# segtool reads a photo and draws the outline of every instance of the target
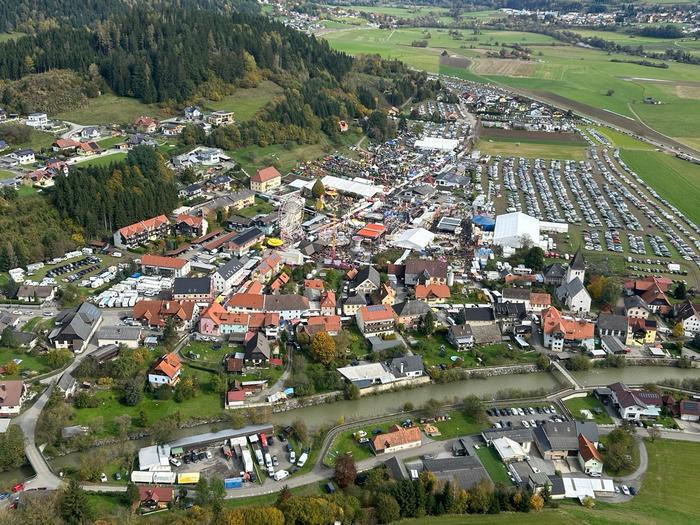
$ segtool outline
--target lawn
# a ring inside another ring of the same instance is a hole
[[[126,159],[127,155],[126,151],[98,157],[88,160],[74,164],[74,167],[84,167],[97,166],[101,167],[108,166],[112,164],[121,162]]]
[[[233,151],[227,152],[233,159],[237,161],[248,174],[254,174],[256,170],[275,164],[283,175],[295,168],[298,163],[318,158],[335,150],[333,146],[325,141],[317,144],[301,145],[294,145],[290,150],[281,145],[273,145],[265,147],[254,146],[250,146]]]
[[[605,410],[605,408],[600,401],[591,395],[586,396],[588,397],[570,399],[564,402],[575,418],[584,419],[580,412],[582,410],[588,410],[593,414],[595,422],[598,424],[611,424],[613,423],[612,419]]]
[[[115,145],[123,143],[125,141],[126,137],[119,135],[115,136],[98,141],[97,144],[103,149],[109,149],[115,146]]]
[[[49,133],[33,129],[31,129],[29,139],[28,141],[14,145],[15,149],[27,148],[32,149],[37,152],[45,148],[49,148],[55,139],[54,135]]]
[[[507,485],[513,484],[512,483],[505,466],[496,452],[495,448],[486,446],[480,446],[476,453],[484,467],[494,483],[503,483]]]
[[[8,179],[13,178],[16,176],[15,173],[3,170],[0,170],[0,180]]]
[[[33,331],[37,324],[41,321],[42,321],[43,317],[33,317],[22,326],[21,331],[25,332],[29,332]]]
[[[340,454],[351,453],[356,462],[373,457],[373,453],[369,443],[363,444],[359,444],[353,436],[354,433],[362,430],[367,433],[367,438],[371,440],[373,436],[372,432],[376,429],[380,429],[382,432],[386,432],[392,425],[400,423],[398,421],[390,421],[383,423],[377,423],[367,426],[354,428],[343,432],[336,437],[328,450],[328,452],[323,460],[324,464],[331,466],[335,464],[335,460]]]
[[[19,364],[19,374],[16,376],[2,376],[5,378],[19,378],[23,372],[28,372],[34,375],[42,374],[52,370],[48,363],[45,355],[39,355],[33,352],[28,353],[26,349],[0,348],[0,367],[15,359],[22,361]]]
[[[647,143],[636,139],[628,135],[604,126],[591,126],[597,131],[602,135],[603,135],[611,141],[614,147],[623,148],[627,150],[654,150],[654,147]]]
[[[237,211],[236,214],[247,218],[251,218],[257,215],[262,214],[268,214],[275,210],[275,207],[260,198],[256,197],[255,200],[255,204]]]
[[[160,119],[174,116],[173,112],[161,108],[155,104],[144,104],[133,98],[106,94],[90,100],[85,107],[75,110],[54,115],[53,118],[84,125],[91,125],[117,123],[132,123],[138,116],[145,115]]]
[[[700,223],[700,207],[696,205],[700,200],[700,165],[693,164],[660,152],[652,151],[635,151],[623,149],[620,156],[624,162],[663,197],[673,204],[682,212],[697,224]]]
[[[262,82],[256,88],[242,89],[237,89],[234,93],[216,101],[207,101],[203,109],[210,111],[222,110],[234,112],[236,120],[241,121],[245,121],[251,119],[259,110],[276,97],[283,95],[283,91],[281,87],[273,82],[267,80]]]
[[[17,193],[18,197],[27,197],[35,195],[38,193],[37,189],[32,186],[27,185],[23,185],[18,188]]]
[[[547,143],[514,142],[488,139],[479,139],[475,148],[480,150],[482,154],[508,156],[530,158],[540,158],[570,160],[584,160],[586,153],[586,147],[577,145],[565,145],[561,143]]]
[[[441,435],[433,438],[439,440],[447,440],[479,433],[490,425],[482,423],[476,422],[472,419],[465,416],[463,412],[459,410],[448,412],[451,419],[432,423],[435,426],[440,430]]]

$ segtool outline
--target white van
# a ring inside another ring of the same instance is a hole
[[[275,473],[273,479],[276,481],[280,481],[286,479],[290,475],[288,471],[284,470],[280,470],[276,472]]]
[[[299,457],[299,459],[297,462],[297,466],[300,467],[300,468],[304,466],[308,458],[308,454],[305,452]]]

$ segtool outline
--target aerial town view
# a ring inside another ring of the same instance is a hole
[[[0,0],[0,525],[501,525],[686,525],[700,520],[700,0]]]

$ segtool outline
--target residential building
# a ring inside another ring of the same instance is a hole
[[[428,304],[419,300],[408,300],[401,303],[396,304],[391,307],[393,309],[395,320],[397,325],[402,325],[405,329],[412,330],[419,328],[422,324],[423,320],[431,310]]]
[[[231,238],[228,243],[228,248],[230,252],[236,256],[240,257],[248,253],[253,246],[263,242],[265,235],[261,230],[255,227],[253,227],[238,233]]]
[[[198,316],[199,308],[194,301],[159,300],[142,300],[135,303],[132,312],[132,318],[147,326],[155,328],[163,328],[167,322],[168,319],[173,318],[177,330],[189,330]]]
[[[565,347],[582,347],[591,351],[594,347],[594,336],[595,324],[582,319],[562,315],[556,308],[551,307],[542,314],[542,328],[544,336],[544,346],[554,351],[563,351]]]
[[[230,390],[226,393],[226,398],[225,409],[230,409],[242,407],[245,403],[246,391],[241,389],[239,390],[234,389]]]
[[[77,387],[77,382],[75,378],[68,372],[64,373],[56,384],[56,388],[62,393],[65,399],[67,399],[74,395]]]
[[[381,284],[380,273],[373,267],[368,265],[362,267],[357,273],[351,284],[351,289],[357,294],[367,295],[379,289]]]
[[[413,258],[407,260],[405,264],[405,285],[414,286],[418,284],[428,285],[433,284],[447,284],[447,261],[428,259],[417,259]]]
[[[639,296],[651,312],[666,315],[671,311],[671,305],[666,295],[666,293],[672,281],[666,278],[654,276],[627,282],[625,286],[627,290],[635,295]]]
[[[356,321],[359,329],[365,337],[393,334],[395,328],[394,321],[395,321],[393,308],[386,305],[372,305],[370,306],[363,306],[356,312]]]
[[[521,288],[516,288],[511,287],[502,289],[502,303],[516,303],[524,305],[526,310],[530,310],[530,297],[531,293],[529,289]]]
[[[470,324],[473,327],[481,325],[495,325],[496,318],[493,309],[489,307],[471,307],[462,309],[462,316],[466,323]]]
[[[208,123],[214,126],[225,126],[233,124],[235,121],[234,116],[234,112],[222,110],[215,111],[207,116]]]
[[[619,382],[608,386],[609,388],[613,406],[617,409],[622,419],[629,420],[638,420],[641,418],[655,418],[659,416],[662,404],[661,396],[658,393],[644,390],[635,389],[631,389],[624,384]]]
[[[80,143],[71,139],[62,139],[60,138],[53,142],[52,147],[53,152],[63,151],[67,152],[74,151],[80,144]]]
[[[308,311],[310,306],[307,298],[296,294],[282,294],[278,295],[268,295],[264,296],[264,312],[278,312],[281,320],[289,321],[301,319],[304,313]]]
[[[82,352],[102,322],[102,314],[97,307],[89,303],[85,302],[76,307],[61,311],[56,317],[54,321],[54,327],[49,334],[48,338],[55,348],[66,348],[78,353]]]
[[[694,304],[689,300],[676,307],[676,320],[682,324],[684,335],[691,337],[700,332],[700,305]]]
[[[29,114],[26,120],[26,125],[35,128],[43,128],[48,126],[48,117],[46,113],[37,112]]]
[[[448,328],[447,337],[448,342],[449,342],[459,350],[468,349],[474,347],[475,340],[470,324],[464,324],[462,325],[452,325]]]
[[[114,233],[113,240],[115,246],[124,249],[134,248],[163,238],[169,233],[170,224],[168,219],[164,214],[156,217],[135,223],[121,228]]]
[[[213,302],[200,316],[199,325],[199,332],[205,335],[216,336],[231,336],[235,340],[242,340],[245,335],[248,331],[249,326],[250,314],[237,312],[229,312],[217,302]]]
[[[551,297],[549,293],[542,293],[530,292],[530,302],[528,311],[533,313],[540,314],[545,310],[551,306]]]
[[[332,336],[338,335],[341,330],[341,318],[336,315],[330,315],[328,316],[318,316],[310,317],[304,329],[308,335],[312,337],[321,332],[325,332]]]
[[[241,283],[247,274],[246,266],[249,260],[246,256],[239,258],[232,258],[214,272],[212,279],[215,291],[220,294],[228,295],[235,286]]]
[[[336,314],[336,296],[335,292],[328,290],[321,293],[319,305],[320,307],[320,312],[322,316],[330,316]]]
[[[388,367],[391,372],[398,380],[406,378],[409,379],[414,379],[424,375],[424,365],[422,357],[418,355],[411,355],[391,359],[388,364]]]
[[[20,165],[33,164],[36,160],[34,151],[31,149],[21,149],[13,152],[9,154],[9,157],[17,161]]]
[[[263,367],[267,366],[272,356],[272,352],[269,340],[262,334],[258,332],[248,337],[244,344],[244,362],[245,366]]]
[[[393,425],[387,433],[380,434],[371,439],[371,446],[375,454],[387,454],[421,446],[422,442],[421,431],[416,425],[408,428],[404,428],[398,425]]]
[[[651,313],[650,309],[640,296],[634,295],[624,296],[624,303],[625,313],[627,317],[635,318],[648,319]]]
[[[503,436],[491,440],[491,444],[501,460],[505,464],[523,461],[529,459],[528,453],[515,441],[507,437]]]
[[[367,305],[367,301],[363,294],[357,294],[344,298],[342,308],[343,314],[347,316],[353,316],[363,307]]]
[[[139,498],[139,506],[146,511],[152,511],[166,509],[174,502],[174,491],[171,487],[149,486],[138,486]]]
[[[134,126],[139,132],[144,133],[155,133],[158,127],[158,121],[152,118],[145,116],[139,116],[134,122]]]
[[[181,234],[184,235],[197,238],[206,235],[208,228],[208,221],[204,218],[200,216],[196,216],[185,214],[178,214],[175,220],[176,231]]]
[[[382,284],[378,290],[371,294],[372,304],[378,304],[393,305],[396,301],[396,292],[388,282]]]
[[[628,329],[628,320],[626,316],[607,313],[601,313],[598,318],[596,325],[597,325],[598,334],[601,336],[613,336],[621,340],[626,340]]]
[[[144,275],[158,275],[176,278],[187,276],[191,270],[190,261],[186,259],[146,254],[141,257],[141,270]]]
[[[321,295],[324,291],[325,285],[324,281],[320,279],[306,279],[304,282],[304,296],[308,298],[309,300],[314,301],[320,300]]]
[[[536,426],[533,431],[534,442],[542,457],[546,460],[558,460],[578,456],[579,452],[579,436],[584,435],[596,448],[599,441],[599,432],[596,424],[590,422],[568,421],[559,422],[547,421],[544,424]]]
[[[560,286],[564,282],[564,278],[566,274],[564,266],[559,263],[554,263],[544,268],[544,272],[543,270],[544,283],[556,286]]]
[[[197,106],[187,106],[183,111],[184,117],[188,120],[197,120],[202,117],[202,113],[201,109]]]
[[[515,327],[527,322],[528,324],[526,307],[523,303],[517,302],[512,303],[506,302],[504,303],[496,303],[493,307],[493,313],[496,321],[499,326],[502,333],[509,333],[514,331]]]
[[[415,299],[425,301],[428,305],[442,304],[448,301],[451,295],[450,288],[445,284],[427,284],[429,285],[418,284],[415,288]]]
[[[53,286],[29,285],[21,285],[18,290],[17,295],[17,299],[24,302],[36,302],[42,304],[47,301],[53,300],[55,296],[55,292],[56,288]]]
[[[179,382],[181,370],[181,364],[180,360],[176,354],[171,352],[160,357],[154,364],[148,374],[148,380],[151,386],[155,387],[159,387],[163,385],[174,386]]]
[[[256,331],[264,333],[267,338],[273,340],[278,338],[280,323],[280,314],[277,312],[259,312],[250,314],[249,323],[248,325],[249,331]]]
[[[125,346],[125,347],[134,349],[138,347],[141,341],[142,335],[142,327],[122,326],[110,326],[108,327],[102,327],[97,333],[97,345],[102,346],[111,344]]]
[[[653,345],[656,340],[657,324],[656,320],[636,318],[628,318],[625,344],[633,346]]]
[[[251,275],[251,278],[256,280],[263,284],[268,282],[278,273],[279,273],[283,265],[283,261],[278,253],[272,252],[267,257],[263,258],[253,271]]]
[[[264,193],[281,185],[281,174],[274,166],[270,166],[257,171],[250,179],[250,190]]]
[[[578,457],[579,463],[583,472],[589,475],[601,475],[603,471],[603,459],[595,444],[591,441],[583,434],[579,434],[578,438],[579,444],[579,452]]]
[[[0,416],[12,416],[20,414],[22,404],[25,400],[27,391],[23,381],[19,380],[5,380],[0,382]]]
[[[179,277],[174,279],[173,284],[173,299],[176,301],[192,301],[196,302],[207,303],[212,301],[214,297],[214,290],[212,284],[212,279],[209,277],[198,277],[194,278],[184,277]]]

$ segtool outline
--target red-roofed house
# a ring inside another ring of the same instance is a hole
[[[377,435],[371,441],[372,448],[375,454],[391,453],[421,446],[422,442],[421,433],[419,427],[415,426],[404,428],[398,425],[393,425],[387,433]]]
[[[158,121],[150,117],[144,116],[139,116],[134,122],[134,126],[139,132],[144,133],[154,133],[157,129],[158,125]]]
[[[531,292],[529,302],[529,312],[540,313],[545,310],[551,306],[551,298],[550,294],[546,293],[539,293]]]
[[[320,316],[310,317],[306,326],[305,329],[308,335],[313,336],[322,331],[334,336],[340,332],[341,328],[341,320],[339,316],[335,315],[331,315],[329,316]]]
[[[336,296],[335,292],[329,290],[322,292],[320,299],[320,312],[322,316],[335,315],[336,311]]]
[[[582,319],[562,315],[555,307],[550,307],[542,314],[542,324],[544,336],[544,346],[550,348],[555,351],[562,351],[565,346],[580,346],[592,351],[594,347],[594,338],[595,324]]]
[[[263,332],[268,339],[276,339],[278,335],[280,322],[280,316],[279,312],[268,312],[266,313],[254,313],[250,314],[249,327],[249,331],[254,331]]]
[[[199,332],[205,335],[222,336],[229,335],[236,339],[242,339],[248,330],[250,314],[244,313],[235,313],[229,312],[222,306],[218,303],[214,301],[202,314],[199,323]]]
[[[144,510],[148,510],[150,511],[167,508],[174,500],[173,489],[168,487],[148,486],[138,486],[139,496],[139,504]]]
[[[243,389],[239,390],[231,390],[227,392],[226,397],[226,401],[225,408],[228,409],[237,408],[243,406],[245,401],[246,393]]]
[[[181,364],[180,360],[175,353],[168,353],[159,358],[151,369],[148,375],[148,380],[152,387],[157,387],[164,385],[174,386],[180,380]]]
[[[179,233],[193,237],[200,237],[206,235],[208,228],[208,224],[207,220],[200,216],[196,216],[185,214],[179,214],[175,220],[175,224],[176,228]]]
[[[261,192],[265,192],[269,190],[281,186],[281,175],[277,169],[273,166],[271,166],[266,168],[259,170],[250,178],[251,190]]]
[[[61,150],[65,151],[70,150],[74,151],[80,144],[80,143],[71,139],[64,139],[58,138],[52,145],[52,150],[56,152]]]
[[[177,329],[180,330],[187,330],[191,328],[192,324],[199,312],[198,306],[192,301],[179,301],[171,300],[167,301],[155,300],[144,300],[136,302],[132,310],[132,318],[147,326],[160,328],[164,327],[169,318],[173,318]]]
[[[290,281],[289,275],[283,272],[271,283],[270,288],[273,293],[276,293],[280,291],[282,287]]]
[[[364,306],[359,309],[356,314],[356,319],[358,327],[365,337],[369,337],[394,333],[395,325],[394,312],[391,306],[387,305],[372,305],[370,306]]]
[[[265,296],[259,294],[247,293],[236,293],[229,298],[226,303],[227,308],[237,311],[244,312],[262,312],[264,309]]]
[[[422,300],[426,302],[430,305],[445,303],[450,297],[450,288],[445,284],[431,284],[427,285],[419,284],[415,286],[415,296],[417,300]]]
[[[265,284],[270,281],[274,275],[280,271],[283,265],[283,261],[278,253],[274,252],[268,256],[261,260],[257,267],[253,270],[251,278]]]
[[[189,261],[185,259],[146,254],[141,257],[141,272],[147,275],[161,275],[171,277],[183,277],[189,274],[191,269]]]
[[[325,287],[325,283],[320,279],[306,279],[304,282],[304,295],[310,300],[314,301],[319,300],[323,291]]]
[[[115,246],[124,249],[137,247],[151,241],[158,240],[166,236],[170,229],[170,224],[168,219],[164,214],[156,217],[135,223],[121,228],[114,233],[113,240]]]
[[[579,449],[578,458],[582,469],[586,474],[601,475],[603,468],[603,459],[593,442],[588,439],[584,434],[579,434],[578,439]]]

